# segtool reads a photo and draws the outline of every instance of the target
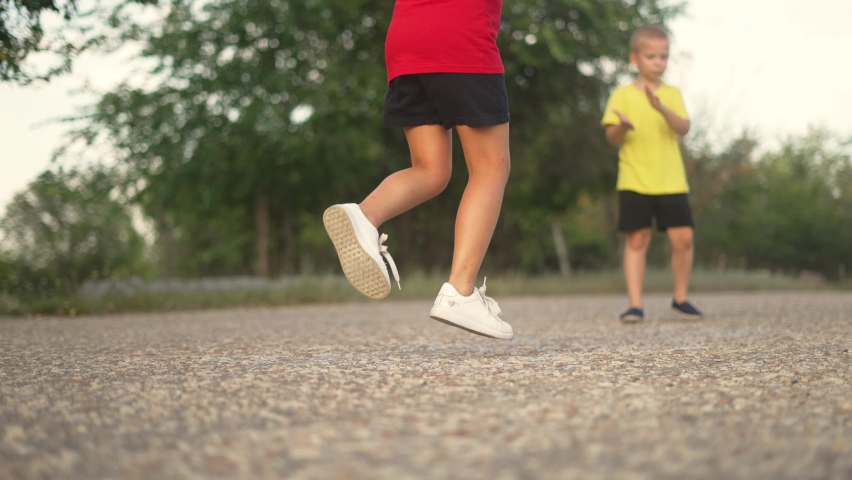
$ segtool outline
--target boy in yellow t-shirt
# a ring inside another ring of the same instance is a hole
[[[661,78],[666,69],[669,53],[669,35],[660,27],[651,25],[639,28],[632,36],[630,60],[638,69],[638,77],[633,83],[617,88],[610,96],[602,122],[608,143],[620,146],[617,189],[619,194],[619,230],[627,233],[624,260],[624,267],[630,306],[619,318],[625,322],[638,322],[644,319],[642,296],[647,251],[651,237],[651,227],[654,220],[659,231],[666,231],[672,247],[672,266],[675,286],[672,309],[684,318],[700,321],[701,313],[686,299],[693,260],[693,220],[687,196],[689,189],[677,137],[686,135],[691,126],[679,89],[661,82]]]

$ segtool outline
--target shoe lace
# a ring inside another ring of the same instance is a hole
[[[384,258],[387,262],[391,269],[394,279],[398,284],[399,289],[401,290],[400,279],[398,271],[396,266],[391,256],[388,251],[388,247],[384,243],[388,238],[388,234],[381,234],[379,241],[379,247],[380,253]]]
[[[496,316],[501,316],[502,312],[497,302],[492,298],[485,295],[486,289],[487,289],[486,285],[487,277],[485,277],[481,288],[477,289],[485,305],[487,310],[492,314]]]

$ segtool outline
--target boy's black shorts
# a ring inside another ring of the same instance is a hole
[[[432,73],[405,75],[394,78],[391,82],[385,99],[383,125],[387,128],[406,127],[425,125],[442,125],[447,130],[459,125],[464,125],[475,128],[499,125],[510,121],[510,116],[504,74]]]
[[[646,195],[631,191],[619,191],[619,217],[618,230],[622,232],[630,232],[651,227],[654,220],[659,231],[665,231],[669,228],[678,227],[694,227],[693,220],[687,194],[653,195]]]

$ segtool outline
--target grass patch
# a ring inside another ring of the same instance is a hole
[[[113,294],[100,299],[78,297],[41,299],[24,302],[0,294],[0,315],[58,315],[63,316],[139,312],[156,312],[244,307],[248,308],[305,304],[359,302],[369,301],[352,288],[343,277],[305,277],[297,283],[283,288],[264,290],[205,291],[159,293]],[[487,282],[489,296],[501,297],[512,296],[582,295],[595,294],[620,294],[625,292],[622,271],[602,272],[580,272],[569,278],[552,275],[538,276],[502,274],[490,277]],[[695,292],[791,290],[852,290],[852,282],[823,284],[805,281],[792,277],[753,272],[695,270],[690,289]],[[448,275],[414,273],[403,278],[403,290],[394,288],[389,298],[393,300],[432,299]],[[651,269],[646,273],[645,292],[670,292],[672,288],[671,272],[663,269]]]
[[[596,272],[579,272],[568,278],[555,275],[535,276],[505,274],[487,278],[488,296],[530,296],[609,294],[621,294],[626,292],[623,274],[620,270]],[[698,292],[745,291],[800,290],[852,290],[852,282],[841,283],[818,283],[805,281],[791,276],[771,275],[767,273],[747,271],[721,271],[697,269],[692,275],[691,291]],[[406,277],[403,292],[394,291],[391,297],[416,298],[434,296],[439,286],[447,277],[421,275]],[[673,282],[671,272],[665,269],[657,268],[646,271],[644,291],[648,293],[663,293],[673,291]]]

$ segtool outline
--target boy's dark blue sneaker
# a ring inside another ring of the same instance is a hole
[[[680,316],[685,319],[690,320],[697,321],[702,319],[702,313],[690,303],[687,301],[682,303],[678,303],[673,300],[672,303],[672,310]]]
[[[636,323],[640,322],[644,320],[644,314],[642,309],[638,308],[631,308],[626,311],[620,315],[620,320],[625,323]]]

